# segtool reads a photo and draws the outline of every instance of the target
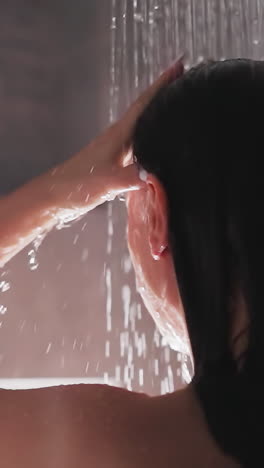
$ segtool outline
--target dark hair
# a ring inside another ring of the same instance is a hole
[[[237,388],[242,387],[241,381],[247,382],[247,386],[261,376],[264,366],[262,355],[264,326],[264,287],[263,283],[264,253],[263,243],[264,239],[264,183],[263,179],[264,127],[262,116],[264,109],[264,62],[241,59],[203,64],[187,72],[179,79],[161,90],[139,119],[134,133],[133,150],[137,163],[147,171],[156,175],[163,185],[167,195],[169,211],[168,227],[170,244],[195,361],[195,382],[214,374],[224,394],[223,381],[230,377],[226,392],[230,397],[233,387],[235,399]],[[239,291],[243,294],[250,317],[249,344],[245,354],[243,368],[239,373],[230,349],[230,331],[231,323],[230,300]],[[243,423],[248,425],[247,416],[235,414]],[[236,448],[236,456],[242,450],[241,446]],[[241,413],[241,405],[236,411]]]

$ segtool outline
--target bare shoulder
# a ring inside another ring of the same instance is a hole
[[[53,468],[83,467],[106,468],[176,468],[208,468],[233,468],[237,465],[227,463],[220,454],[210,436],[199,405],[189,390],[182,390],[173,394],[155,398],[117,388],[101,385],[74,385],[70,386],[21,391],[0,391],[0,439],[1,461],[6,468],[17,466],[21,468]]]
[[[148,404],[150,397],[121,389],[102,385],[73,385],[30,390],[0,390],[0,443],[1,461],[5,468],[12,468],[16,466],[23,468],[71,468],[75,466],[82,468],[92,467],[97,468],[124,468],[137,466],[133,461],[136,450],[140,452],[143,438],[141,433],[141,442],[139,435],[139,430],[144,427],[139,424],[144,420],[139,416],[144,414],[144,409]],[[137,428],[137,434],[133,433]]]
[[[99,441],[108,447],[107,452],[110,456],[108,467],[112,466],[110,460],[116,460],[112,465],[116,468],[144,468],[176,468],[230,468],[238,468],[237,464],[222,453],[211,435],[202,410],[191,386],[171,394],[157,397],[150,397],[146,395],[106,386],[90,386],[87,396],[88,400],[86,421],[88,425],[83,432],[90,431],[89,421],[95,421],[101,413],[100,423],[95,422],[96,432]],[[91,406],[91,398],[96,404]],[[87,390],[83,386],[84,395]]]

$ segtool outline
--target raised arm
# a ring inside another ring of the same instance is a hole
[[[34,179],[10,194],[0,199],[0,267],[3,267],[6,263],[40,234],[49,231],[57,224],[71,221],[86,213],[108,199],[113,198],[120,192],[139,188],[140,184],[135,168],[131,167],[123,169],[118,167],[114,171],[114,166],[107,169],[106,164],[104,170],[109,170],[108,181],[102,167],[97,163],[96,159],[100,144],[94,142],[64,164]],[[110,139],[110,133],[114,135],[115,129],[108,130]],[[112,172],[112,182],[109,180]]]
[[[183,65],[181,59],[172,67],[162,74],[158,80],[130,107],[121,120],[110,127],[101,135],[65,163],[34,179],[11,194],[0,199],[0,267],[4,266],[10,259],[35,239],[37,235],[49,231],[58,223],[75,219],[91,210],[107,200],[113,199],[120,193],[130,190],[138,190],[142,185],[136,169],[133,165],[124,167],[125,156],[128,152],[135,123],[137,119],[145,107],[160,88],[175,79],[183,73]]]

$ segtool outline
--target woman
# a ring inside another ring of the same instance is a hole
[[[263,226],[261,214],[262,185],[261,162],[262,124],[255,111],[264,105],[263,62],[238,60],[202,65],[184,74],[181,60],[168,71],[132,106],[121,120],[70,160],[3,199],[0,206],[1,224],[0,251],[3,265],[41,231],[50,229],[63,218],[74,218],[121,192],[127,191],[128,227],[128,242],[141,294],[146,305],[163,334],[185,350],[191,346],[195,367],[195,378],[188,387],[172,394],[155,398],[105,386],[73,386],[24,391],[0,391],[0,439],[1,459],[4,467],[111,467],[115,468],[142,467],[221,468],[262,466],[257,461],[261,453],[261,433],[258,427],[262,421],[261,347],[262,329],[261,279]],[[133,165],[124,160],[133,142]]]

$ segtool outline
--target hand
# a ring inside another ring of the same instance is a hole
[[[158,90],[183,74],[184,70],[184,66],[181,58],[175,65],[167,70],[133,103],[123,117],[116,123],[111,126],[91,143],[72,158],[58,168],[57,175],[57,183],[55,176],[54,187],[59,183],[58,187],[61,193],[62,208],[73,209],[89,210],[97,206],[105,201],[114,199],[118,194],[133,190],[137,190],[141,188],[143,184],[139,177],[138,171],[133,163],[125,167],[125,158],[129,151],[134,128],[138,118],[156,94]],[[65,198],[65,190],[68,192]],[[56,169],[54,172],[56,177]]]
[[[34,179],[7,196],[1,198],[0,205],[1,230],[0,235],[0,266],[4,265],[15,255],[31,242],[42,232],[48,232],[57,224],[62,224],[77,218],[102,203],[107,199],[112,199],[118,194],[126,191],[139,189],[143,184],[134,165],[124,167],[124,158],[128,151],[131,144],[131,139],[136,121],[145,108],[160,88],[175,79],[183,73],[183,65],[181,59],[175,66],[165,72],[128,110],[122,119],[109,128],[89,145],[65,163],[58,166],[54,169]]]

